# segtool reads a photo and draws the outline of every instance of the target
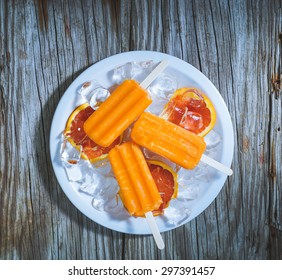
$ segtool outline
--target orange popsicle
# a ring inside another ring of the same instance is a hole
[[[109,158],[112,168],[120,187],[119,195],[125,206],[130,214],[136,216],[143,216],[148,212],[158,209],[162,201],[161,197],[156,186],[143,154],[139,147],[132,142],[127,142],[119,146],[115,146],[109,153]]]
[[[152,101],[146,90],[140,87],[136,81],[132,80],[126,80],[118,86],[106,101],[102,103],[98,109],[86,120],[83,127],[85,132],[89,138],[99,145],[105,147],[111,145],[114,140],[123,133],[126,128],[151,104]]]
[[[206,144],[203,138],[184,129],[176,125],[150,113],[142,113],[140,117],[134,125],[131,135],[132,140],[138,144],[158,154],[187,169],[192,169],[197,166],[206,148]]]
[[[105,147],[107,147],[112,144],[115,139],[122,134],[139,115],[151,104],[152,100],[146,90],[145,90],[158,75],[162,71],[167,67],[168,62],[164,60],[158,64],[150,74],[144,79],[140,85],[135,80],[126,80],[118,86],[106,101],[100,105],[100,106],[87,120],[84,124],[84,130],[89,138],[99,145]]]

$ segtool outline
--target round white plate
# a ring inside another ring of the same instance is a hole
[[[80,192],[69,182],[63,166],[60,160],[60,156],[59,149],[61,141],[61,135],[65,127],[66,122],[70,114],[81,102],[78,97],[77,91],[84,82],[95,79],[106,88],[112,86],[111,75],[113,69],[126,63],[132,61],[145,61],[152,60],[156,63],[164,59],[169,61],[169,65],[163,72],[178,78],[178,87],[196,87],[202,90],[210,98],[213,103],[217,113],[217,122],[214,129],[222,138],[220,148],[218,160],[227,166],[230,166],[233,158],[234,136],[231,119],[227,108],[220,94],[210,80],[194,67],[187,63],[175,57],[163,53],[148,51],[134,51],[115,55],[96,63],[87,69],[74,80],[62,97],[58,105],[53,118],[50,135],[50,148],[51,158],[55,174],[64,192],[73,204],[84,214],[97,223],[113,230],[125,233],[138,234],[151,234],[150,229],[145,219],[126,216],[115,216],[111,214],[94,209],[91,203],[91,198]],[[222,174],[219,171],[210,183],[206,185],[194,202],[190,216],[177,225],[170,224],[165,219],[160,216],[155,218],[161,232],[171,230],[188,222],[196,217],[207,208],[216,197],[222,188],[226,180],[226,175]]]

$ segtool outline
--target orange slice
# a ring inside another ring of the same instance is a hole
[[[163,201],[159,208],[159,209],[154,211],[154,215],[158,215],[162,214],[164,209],[168,207],[169,205],[170,200],[177,197],[178,189],[177,173],[170,167],[164,163],[159,161],[153,160],[147,160],[148,166],[157,187],[161,196]]]
[[[210,99],[197,88],[181,88],[175,91],[175,92],[165,107],[160,117],[162,117],[171,122],[182,127],[187,130],[199,135],[200,136],[205,136],[214,126],[216,122],[216,112],[214,107]]]
[[[68,140],[73,146],[79,150],[81,149],[82,153],[82,158],[94,162],[103,159],[107,157],[108,153],[113,147],[121,142],[122,136],[118,137],[109,147],[102,147],[98,145],[94,142],[88,137],[83,129],[83,125],[84,123],[94,111],[94,109],[86,103],[79,106],[72,112],[67,121],[64,133]]]

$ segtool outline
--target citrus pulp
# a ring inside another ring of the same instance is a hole
[[[204,136],[214,127],[216,120],[216,112],[214,107],[210,99],[197,88],[181,88],[175,91],[175,92],[165,107],[161,115],[165,119],[179,126],[200,136]]]
[[[163,201],[159,209],[154,211],[154,215],[157,215],[162,214],[164,209],[168,207],[170,200],[177,197],[178,187],[177,177],[177,173],[170,167],[164,163],[160,161],[152,160],[147,160],[148,166],[157,187],[161,196]]]

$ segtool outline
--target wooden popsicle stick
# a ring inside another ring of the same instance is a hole
[[[145,89],[154,81],[159,74],[160,73],[167,67],[169,61],[163,60],[158,65],[140,84],[141,87]]]
[[[210,166],[224,173],[229,176],[233,174],[233,173],[232,169],[231,169],[219,162],[203,154],[201,158],[201,162],[202,162],[209,165]]]
[[[157,247],[161,250],[165,248],[164,242],[161,235],[157,225],[154,217],[151,211],[146,213],[145,212],[146,219],[149,226],[151,230],[156,243]]]

